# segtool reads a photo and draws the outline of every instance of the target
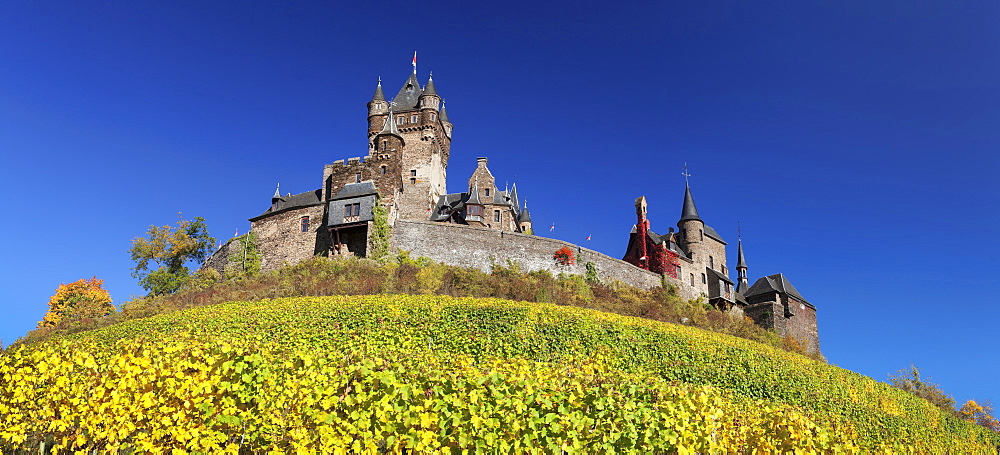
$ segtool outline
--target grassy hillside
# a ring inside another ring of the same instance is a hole
[[[211,270],[204,270],[181,291],[169,295],[137,298],[123,305],[123,311],[104,318],[65,321],[58,326],[35,329],[17,343],[31,343],[56,335],[72,333],[110,325],[126,320],[147,317],[179,310],[228,302],[307,296],[390,294],[431,294],[458,297],[484,297],[575,306],[614,313],[688,325],[737,336],[804,354],[804,349],[792,338],[782,338],[757,326],[750,320],[733,316],[714,309],[702,300],[685,301],[670,287],[641,290],[615,282],[602,282],[595,276],[589,279],[574,275],[554,275],[546,271],[521,272],[515,263],[494,266],[492,273],[435,263],[423,258],[411,259],[404,253],[391,263],[381,264],[365,259],[330,260],[318,258],[262,275],[223,277]]]
[[[179,449],[204,452],[277,450],[348,451],[470,449],[667,452],[738,450],[804,450],[996,453],[998,436],[942,413],[925,401],[857,374],[766,345],[690,327],[553,304],[430,296],[382,295],[296,298],[206,306],[15,347],[0,355],[0,449],[35,448],[43,441],[72,449]]]

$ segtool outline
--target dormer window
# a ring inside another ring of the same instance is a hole
[[[490,188],[485,188],[484,191],[484,195],[487,197],[491,196],[490,195]]]
[[[468,205],[467,207],[467,211],[469,215],[474,216],[481,216],[482,214],[482,207],[478,205]]]

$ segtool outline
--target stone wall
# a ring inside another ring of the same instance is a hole
[[[265,272],[278,269],[286,263],[293,264],[312,257],[318,253],[325,253],[330,247],[329,237],[324,222],[324,204],[319,204],[281,212],[253,221],[251,230],[258,236],[258,248],[262,255],[261,270]],[[301,219],[304,215],[310,217],[307,233],[301,231]]]
[[[516,261],[524,271],[547,270],[553,273],[586,274],[586,262],[592,262],[596,266],[599,277],[604,281],[616,280],[643,289],[661,286],[661,276],[634,266],[621,260],[563,241],[531,235],[497,231],[492,229],[426,221],[397,220],[394,226],[391,243],[391,247],[409,251],[414,256],[422,256],[451,265],[476,268],[489,273],[492,260],[499,265],[506,265],[508,261]],[[553,253],[564,246],[574,250],[577,264],[559,267],[552,258]],[[673,278],[667,277],[665,282],[677,286],[682,298],[691,299],[701,295]]]

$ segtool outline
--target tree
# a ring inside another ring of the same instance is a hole
[[[63,322],[85,318],[95,318],[105,316],[115,311],[110,295],[107,290],[102,288],[103,281],[94,277],[90,279],[81,279],[75,282],[67,284],[60,284],[55,293],[48,302],[49,310],[38,324],[38,328],[55,326]]]
[[[954,398],[943,391],[938,384],[929,382],[929,377],[926,381],[921,378],[919,369],[912,364],[909,369],[902,369],[898,371],[896,375],[889,375],[891,385],[899,389],[906,391],[926,400],[947,413],[955,413],[955,402]]]
[[[150,226],[146,237],[138,237],[132,240],[132,245],[129,251],[132,260],[136,261],[136,265],[133,269],[133,277],[140,278],[139,284],[152,295],[170,294],[179,289],[190,277],[190,272],[186,265],[191,261],[200,262],[205,260],[211,251],[216,239],[210,236],[204,218],[196,217],[192,220],[183,220],[180,216],[176,227],[166,226]],[[151,264],[155,264],[156,268],[151,270]]]
[[[572,265],[575,261],[573,251],[565,246],[558,250],[553,254],[553,258],[557,265],[564,266]]]
[[[973,400],[969,400],[958,410],[958,416],[962,419],[971,422],[995,432],[1000,433],[1000,422],[993,415],[994,408],[989,401],[985,401],[981,404]]]

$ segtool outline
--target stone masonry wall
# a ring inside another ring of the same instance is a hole
[[[524,271],[547,270],[555,274],[560,272],[581,275],[585,275],[587,262],[594,262],[601,280],[616,280],[643,289],[661,286],[661,276],[598,252],[562,241],[531,235],[497,231],[492,229],[425,221],[397,220],[394,226],[391,243],[392,247],[408,251],[414,256],[422,256],[451,265],[476,268],[489,272],[491,256],[498,265],[506,265],[507,261],[516,261]],[[558,266],[552,258],[552,253],[565,246],[573,250],[576,257],[576,264],[569,266]],[[677,286],[681,296],[686,299],[698,297],[702,294],[667,276],[666,283]]]
[[[309,258],[329,248],[329,240],[324,223],[324,204],[313,205],[278,213],[252,222],[252,231],[258,235],[258,248],[262,255],[261,270],[265,272],[275,270],[281,267],[286,263],[293,264]],[[300,221],[302,216],[310,216],[310,223],[307,232],[301,232],[301,226]]]
[[[785,326],[785,334],[792,336],[799,341],[806,350],[807,353],[815,353],[820,352],[817,321],[816,316],[816,310],[810,306],[798,301],[791,297],[786,296],[788,309],[792,316],[786,319]]]

